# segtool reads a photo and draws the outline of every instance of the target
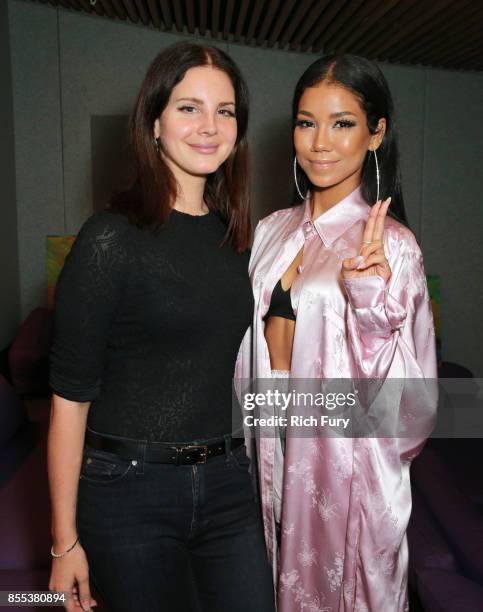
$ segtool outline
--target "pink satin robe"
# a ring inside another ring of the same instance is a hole
[[[312,223],[309,203],[275,212],[257,224],[249,269],[255,297],[254,323],[242,342],[236,369],[236,378],[271,378],[271,367],[262,320],[268,308],[273,288],[303,246],[304,250],[300,273],[292,286],[292,301],[297,315],[290,376],[294,378],[437,378],[433,321],[420,248],[411,232],[393,219],[386,218],[384,244],[392,275],[386,287],[382,278],[375,276],[342,282],[340,275],[342,259],[358,255],[364,228],[370,209],[357,189]],[[408,557],[406,531],[411,509],[410,462],[423,446],[426,435],[418,438],[359,438],[288,438],[283,469],[282,542],[278,551],[273,510],[274,438],[257,439],[258,476],[267,549],[273,566],[279,612],[401,612],[407,610],[407,579]],[[395,399],[388,409],[396,412],[401,420],[414,414],[431,428],[435,415],[435,401],[406,395]]]

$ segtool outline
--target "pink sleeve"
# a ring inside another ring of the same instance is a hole
[[[437,386],[437,368],[433,319],[421,254],[417,252],[406,252],[391,262],[392,275],[386,287],[381,277],[367,277],[356,280],[344,281],[349,301],[347,315],[348,337],[358,378],[393,378],[405,380],[402,393],[397,402],[398,444],[400,456],[403,461],[409,461],[417,455],[433,428],[436,416],[438,395]],[[405,436],[405,423],[411,427]]]
[[[360,378],[386,378],[395,358],[397,348],[402,360],[403,370],[399,376],[418,378],[437,378],[433,321],[421,252],[407,251],[391,262],[392,274],[388,284],[379,276],[366,277],[343,281],[348,298],[347,323],[349,342],[357,373]]]

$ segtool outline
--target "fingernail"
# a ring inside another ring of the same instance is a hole
[[[358,269],[364,262],[364,257],[360,255],[354,258],[354,262]]]
[[[391,202],[392,198],[390,195],[389,199],[388,197],[386,201],[387,206],[389,206]]]

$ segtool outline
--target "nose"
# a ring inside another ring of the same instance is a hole
[[[216,117],[209,113],[203,113],[202,120],[199,127],[199,133],[208,136],[214,136],[217,132],[217,128]]]
[[[329,151],[331,147],[330,148],[329,137],[327,131],[322,127],[324,126],[319,126],[317,130],[315,131],[314,136],[311,147],[312,152],[320,152]]]

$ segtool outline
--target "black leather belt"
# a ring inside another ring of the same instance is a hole
[[[226,450],[224,437],[210,444],[185,444],[173,445],[168,443],[140,441],[122,438],[109,437],[86,429],[85,442],[89,447],[114,453],[125,459],[131,460],[141,455],[144,456],[144,461],[148,462],[181,465],[204,464],[212,457],[225,454]],[[236,448],[244,444],[244,438],[231,438],[231,449]]]

